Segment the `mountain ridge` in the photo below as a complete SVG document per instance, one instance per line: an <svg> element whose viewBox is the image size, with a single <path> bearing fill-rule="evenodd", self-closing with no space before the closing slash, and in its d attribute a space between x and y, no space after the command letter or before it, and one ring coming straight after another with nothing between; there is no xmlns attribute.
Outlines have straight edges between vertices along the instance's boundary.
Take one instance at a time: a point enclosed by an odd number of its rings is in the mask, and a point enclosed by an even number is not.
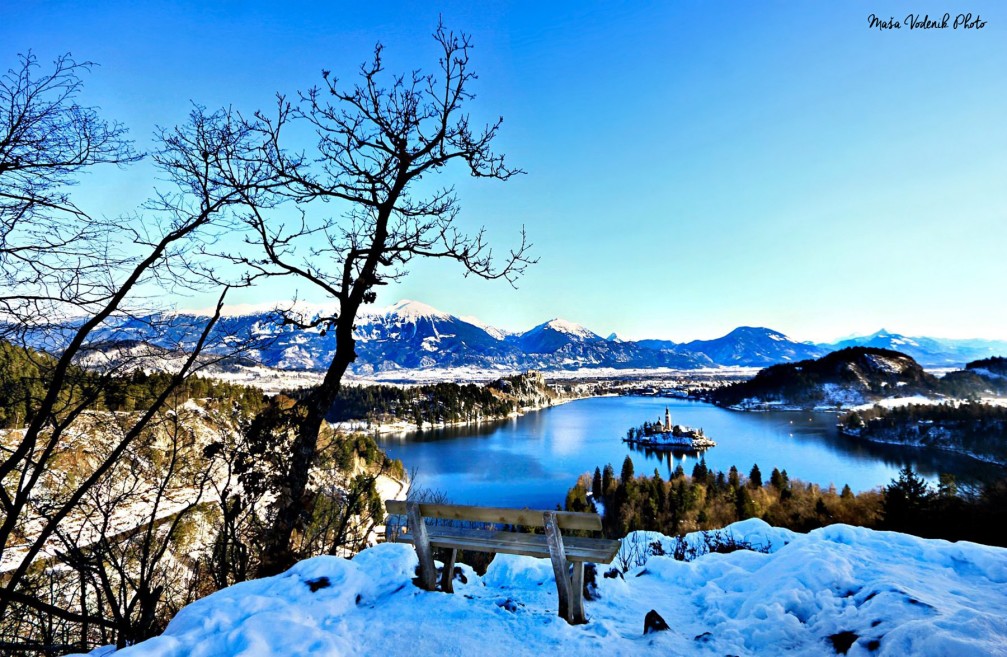
<svg viewBox="0 0 1007 657"><path fill-rule="evenodd" d="M613 333L606 338L575 322L554 318L522 332L497 329L473 317L458 317L418 301L402 300L387 307L366 307L357 319L354 332L358 357L350 371L364 375L388 371L473 367L504 370L566 370L601 367L619 369L757 367L815 359L847 347L868 347L894 350L906 354L925 367L960 367L973 360L1007 354L1007 341L983 340L952 340L906 336L884 330L827 344L795 341L782 332L766 327L741 326L718 338L679 343L662 339L626 340ZM260 343L244 357L268 367L284 370L320 370L326 368L335 350L335 333L323 329L305 330L280 321L279 304L268 310L267 305L239 306L220 318L217 331L221 336L255 336ZM177 311L160 315L170 321L154 334L155 316L125 320L104 326L95 337L109 350L121 341L144 342L168 351L184 351L193 344L193 328L203 316L197 311ZM334 315L336 307L313 304L292 304L305 323Z"/></svg>

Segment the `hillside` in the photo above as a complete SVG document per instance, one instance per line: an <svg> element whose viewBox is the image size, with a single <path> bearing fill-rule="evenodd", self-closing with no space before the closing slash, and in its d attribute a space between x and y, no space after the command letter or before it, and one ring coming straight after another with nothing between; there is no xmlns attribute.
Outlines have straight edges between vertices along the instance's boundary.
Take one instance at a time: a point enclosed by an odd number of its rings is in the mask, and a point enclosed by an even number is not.
<svg viewBox="0 0 1007 657"><path fill-rule="evenodd" d="M1003 378L1007 379L1007 358L1003 357L991 357L971 362L966 364L966 369L982 376L990 378Z"/></svg>
<svg viewBox="0 0 1007 657"><path fill-rule="evenodd" d="M913 404L892 408L875 407L850 412L841 419L840 427L843 434L874 442L936 448L971 456L984 461L1007 465L1007 407L979 403Z"/></svg>
<svg viewBox="0 0 1007 657"><path fill-rule="evenodd" d="M333 407L327 416L328 421L354 426L390 424L408 423L415 428L505 418L527 410L550 406L564 397L546 383L543 374L536 372L500 378L485 385L451 383L402 387L380 385L372 386L347 386L342 388Z"/></svg>
<svg viewBox="0 0 1007 657"><path fill-rule="evenodd" d="M162 635L114 653L123 657L215 657L284 655L294 657L341 655L471 655L516 657L555 654L795 655L1001 655L1007 640L1007 550L837 525L803 534L773 528L756 519L729 526L731 534L769 552L738 551L677 562L672 556L648 556L634 549L656 543L666 551L675 541L661 535L638 532L625 539L620 560L626 574L596 578L586 607L589 623L572 627L557 617L552 568L548 560L498 555L482 577L463 565L453 595L418 590L411 581L417 561L411 545L385 544L364 551L350 560L325 556L304 561L280 576L242 583L211 595L181 610ZM644 634L644 618L652 608L671 625L668 631ZM92 655L111 654L100 647Z"/></svg>
<svg viewBox="0 0 1007 657"><path fill-rule="evenodd" d="M818 359L771 366L760 371L753 379L709 392L710 400L720 405L747 408L797 407L802 408L852 406L894 396L933 395L940 389L937 378L927 373L911 357L891 350L868 347L850 347L824 356Z"/></svg>

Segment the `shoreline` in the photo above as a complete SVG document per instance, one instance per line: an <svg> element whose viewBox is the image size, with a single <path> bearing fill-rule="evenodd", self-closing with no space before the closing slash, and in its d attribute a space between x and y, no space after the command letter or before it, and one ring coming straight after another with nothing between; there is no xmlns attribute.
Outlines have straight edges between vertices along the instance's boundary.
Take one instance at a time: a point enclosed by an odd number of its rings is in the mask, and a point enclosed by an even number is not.
<svg viewBox="0 0 1007 657"><path fill-rule="evenodd" d="M346 433L361 432L373 435L399 434L414 433L430 429L459 428L493 422L498 422L523 416L529 413L549 409L575 401L594 398L622 396L616 393L604 393L562 398L552 401L548 405L534 406L525 406L504 416L481 416L475 419L451 422L425 423L422 428L411 422L403 420L392 422L380 422L372 423L366 420L351 420L334 423L329 423L330 427L338 433Z"/></svg>

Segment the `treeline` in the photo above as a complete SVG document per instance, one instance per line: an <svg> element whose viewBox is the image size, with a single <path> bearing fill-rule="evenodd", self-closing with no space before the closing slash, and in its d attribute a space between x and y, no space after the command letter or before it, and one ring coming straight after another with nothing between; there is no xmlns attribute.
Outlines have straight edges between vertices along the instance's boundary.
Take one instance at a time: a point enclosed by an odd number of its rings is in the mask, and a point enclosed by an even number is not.
<svg viewBox="0 0 1007 657"><path fill-rule="evenodd" d="M746 478L734 466L727 473L711 470L701 460L687 476L680 465L666 481L655 471L651 477L635 476L632 460L627 456L617 477L611 464L596 470L593 477L586 475L567 493L566 508L574 512L597 509L596 499L603 505L603 528L607 537L620 538L635 530L650 530L673 536L691 532L718 529L736 521L757 517L773 525L801 532L836 523L911 533L926 537L973 541L996 545L1007 545L1002 527L1007 518L1007 480L974 490L960 491L952 476L942 475L940 484L935 490L908 467L885 488L854 494L847 484L841 491L791 479L785 470L774 469L766 480L756 464Z"/></svg>
<svg viewBox="0 0 1007 657"><path fill-rule="evenodd" d="M840 420L843 432L870 440L882 442L933 446L971 454L1001 463L1007 463L1007 407L971 402L970 403L914 404L887 409L876 404L873 408L849 412Z"/></svg>
<svg viewBox="0 0 1007 657"><path fill-rule="evenodd" d="M986 395L1002 395L1007 394L1007 379L992 378L979 373L972 367L976 363L969 363L964 370L956 370L948 373L939 380L938 390L941 394L958 399L977 400ZM995 368L988 371L995 373Z"/></svg>
<svg viewBox="0 0 1007 657"><path fill-rule="evenodd" d="M996 375L1007 377L1007 358L999 356L995 356L970 362L966 365L966 369L971 370L980 369L988 371Z"/></svg>
<svg viewBox="0 0 1007 657"><path fill-rule="evenodd" d="M404 388L386 385L364 386L343 386L326 419L332 422L363 420L374 423L386 421L408 421L420 426L506 417L524 405L553 396L539 373L529 373L504 378L483 386L472 384L442 383Z"/></svg>
<svg viewBox="0 0 1007 657"><path fill-rule="evenodd" d="M146 373L139 369L117 375L93 372L84 368L73 366L68 374L69 385L62 392L64 406L90 398L89 407L97 411L130 411L147 409L162 392L172 385L172 375L163 372ZM48 389L51 372L57 361L47 354L0 340L0 428L13 428L26 425L34 419L34 410ZM211 399L216 403L236 403L242 410L255 413L265 405L265 397L259 388L229 383L192 375L172 390L172 401L182 403L190 399Z"/></svg>

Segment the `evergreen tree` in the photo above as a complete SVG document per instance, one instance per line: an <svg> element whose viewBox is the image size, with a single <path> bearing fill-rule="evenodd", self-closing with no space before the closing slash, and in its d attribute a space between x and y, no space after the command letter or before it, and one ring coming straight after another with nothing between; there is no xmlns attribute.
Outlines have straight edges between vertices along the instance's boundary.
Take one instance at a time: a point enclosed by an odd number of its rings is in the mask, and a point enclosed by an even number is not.
<svg viewBox="0 0 1007 657"><path fill-rule="evenodd" d="M607 498L611 493L615 483L614 470L613 466L609 463L603 469L602 487L603 497L607 502Z"/></svg>
<svg viewBox="0 0 1007 657"><path fill-rule="evenodd" d="M629 484L635 476L634 467L631 457L627 455L624 460L622 467L620 480L623 485Z"/></svg>
<svg viewBox="0 0 1007 657"><path fill-rule="evenodd" d="M912 470L911 466L907 466L900 471L898 479L885 488L884 504L885 522L888 527L900 531L915 531L924 524L923 514L933 494L926 481Z"/></svg>
<svg viewBox="0 0 1007 657"><path fill-rule="evenodd" d="M599 500L602 496L603 486L602 476L600 468L596 467L592 481L592 493L595 498Z"/></svg>
<svg viewBox="0 0 1007 657"><path fill-rule="evenodd" d="M750 472L749 477L749 483L750 487L754 489L761 488L763 484L761 472L757 464L754 464Z"/></svg>
<svg viewBox="0 0 1007 657"><path fill-rule="evenodd" d="M734 488L738 488L740 485L740 476L736 467L732 465L729 471L728 476L728 483L730 487Z"/></svg>
<svg viewBox="0 0 1007 657"><path fill-rule="evenodd" d="M949 473L941 473L939 476L939 481L937 495L942 498L954 498L957 494L957 484L955 476Z"/></svg>
<svg viewBox="0 0 1007 657"><path fill-rule="evenodd" d="M742 486L737 486L735 496L735 509L738 521L757 516L755 505L746 487Z"/></svg>

